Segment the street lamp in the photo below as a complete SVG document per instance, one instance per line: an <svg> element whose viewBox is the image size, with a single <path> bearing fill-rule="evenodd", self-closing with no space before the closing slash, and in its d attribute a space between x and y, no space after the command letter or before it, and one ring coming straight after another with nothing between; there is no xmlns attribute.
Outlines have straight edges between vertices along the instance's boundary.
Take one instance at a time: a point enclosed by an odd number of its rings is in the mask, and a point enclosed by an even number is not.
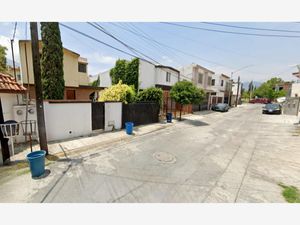
<svg viewBox="0 0 300 225"><path fill-rule="evenodd" d="M230 99L229 104L231 104L232 87L233 78L233 74L237 72L252 66L254 65L246 65L248 66L244 66L232 72L231 73L231 86L230 95ZM237 81L238 85L237 90L237 94L235 103L235 107L237 107L238 99L239 92L240 80L240 76L238 76L238 83Z"/></svg>

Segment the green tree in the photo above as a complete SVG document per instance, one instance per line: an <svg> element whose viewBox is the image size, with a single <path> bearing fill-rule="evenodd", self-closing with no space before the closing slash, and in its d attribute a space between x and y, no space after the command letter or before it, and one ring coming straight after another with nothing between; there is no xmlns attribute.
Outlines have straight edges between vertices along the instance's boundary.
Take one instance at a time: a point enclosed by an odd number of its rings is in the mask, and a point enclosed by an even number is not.
<svg viewBox="0 0 300 225"><path fill-rule="evenodd" d="M110 70L110 74L112 82L113 85L118 84L120 80L125 83L126 77L126 67L127 61L125 60L118 59L115 64L115 67Z"/></svg>
<svg viewBox="0 0 300 225"><path fill-rule="evenodd" d="M98 75L97 79L91 83L91 86L94 87L99 87L100 85L100 76Z"/></svg>
<svg viewBox="0 0 300 225"><path fill-rule="evenodd" d="M101 102L110 101L118 101L122 102L126 104L134 101L135 97L135 93L134 88L133 86L129 86L125 84L122 84L122 83L121 79L118 84L113 85L110 87L101 92L100 93L99 101Z"/></svg>
<svg viewBox="0 0 300 225"><path fill-rule="evenodd" d="M41 25L42 49L41 62L41 72L43 88L43 94L45 99L64 99L64 91L65 83L64 79L63 62L63 49L60 32L59 25L57 22L42 22Z"/></svg>
<svg viewBox="0 0 300 225"><path fill-rule="evenodd" d="M161 105L162 104L163 92L161 88L150 87L150 88L145 89L141 91L137 94L136 101L141 101L139 102L146 101L156 102Z"/></svg>
<svg viewBox="0 0 300 225"><path fill-rule="evenodd" d="M185 81L180 81L175 84L171 89L170 94L171 98L181 105L180 110L180 116L179 120L181 120L181 116L182 110L183 105L192 104L199 104L204 99L205 93L203 89L200 89L195 86L192 82L184 80Z"/></svg>
<svg viewBox="0 0 300 225"><path fill-rule="evenodd" d="M286 91L284 90L279 90L277 89L278 85L284 83L284 82L281 78L275 77L274 77L264 83L254 90L254 95L258 97L273 99L286 96Z"/></svg>
<svg viewBox="0 0 300 225"><path fill-rule="evenodd" d="M120 80L125 84L134 86L135 90L138 90L138 86L139 66L139 60L138 58L134 58L134 59L130 61L118 59L116 62L115 67L110 70L110 74L112 82L112 84L117 84Z"/></svg>
<svg viewBox="0 0 300 225"><path fill-rule="evenodd" d="M6 70L6 65L7 67L6 62L7 64L6 59L6 52L7 48L5 46L1 46L0 44L0 72L5 72Z"/></svg>
<svg viewBox="0 0 300 225"><path fill-rule="evenodd" d="M138 86L139 68L139 60L140 59L136 58L131 61L127 63L126 69L126 73L124 83L128 84L129 85L133 85L135 88L135 90L138 90L139 87Z"/></svg>

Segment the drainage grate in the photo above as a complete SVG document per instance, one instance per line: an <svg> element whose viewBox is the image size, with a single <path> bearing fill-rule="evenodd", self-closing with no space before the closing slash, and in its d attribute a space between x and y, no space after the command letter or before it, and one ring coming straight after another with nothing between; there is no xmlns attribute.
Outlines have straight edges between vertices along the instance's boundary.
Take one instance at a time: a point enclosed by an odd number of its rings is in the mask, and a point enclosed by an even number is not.
<svg viewBox="0 0 300 225"><path fill-rule="evenodd" d="M155 152L153 155L154 158L159 161L165 163L175 163L176 161L176 157L173 155L167 152Z"/></svg>

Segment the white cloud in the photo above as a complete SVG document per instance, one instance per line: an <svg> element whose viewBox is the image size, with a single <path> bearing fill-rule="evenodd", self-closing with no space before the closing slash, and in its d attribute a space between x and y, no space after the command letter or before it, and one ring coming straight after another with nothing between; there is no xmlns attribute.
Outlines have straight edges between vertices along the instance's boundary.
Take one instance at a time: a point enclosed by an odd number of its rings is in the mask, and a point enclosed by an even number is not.
<svg viewBox="0 0 300 225"><path fill-rule="evenodd" d="M90 62L101 63L99 64L113 65L117 59L115 57L109 56L107 56L96 52L88 55L87 54L88 61Z"/></svg>

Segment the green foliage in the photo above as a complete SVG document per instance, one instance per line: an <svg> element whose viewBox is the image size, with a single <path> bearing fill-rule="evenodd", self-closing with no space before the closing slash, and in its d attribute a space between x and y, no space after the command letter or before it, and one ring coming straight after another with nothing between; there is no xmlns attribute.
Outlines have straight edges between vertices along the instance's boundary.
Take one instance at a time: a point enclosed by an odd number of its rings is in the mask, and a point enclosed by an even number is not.
<svg viewBox="0 0 300 225"><path fill-rule="evenodd" d="M0 72L5 72L6 70L6 52L7 48L5 46L1 46L0 44Z"/></svg>
<svg viewBox="0 0 300 225"><path fill-rule="evenodd" d="M298 189L296 187L292 186L287 186L283 184L279 184L283 189L282 194L286 201L290 203L300 203L300 193Z"/></svg>
<svg viewBox="0 0 300 225"><path fill-rule="evenodd" d="M140 59L136 58L131 61L127 63L126 72L126 74L124 82L125 83L129 85L133 85L135 88L135 90L138 90L138 85L139 67L139 60Z"/></svg>
<svg viewBox="0 0 300 225"><path fill-rule="evenodd" d="M120 80L125 84L134 86L135 90L138 90L138 86L139 66L139 60L140 59L136 58L130 61L118 59L116 62L115 67L110 70L110 75L112 80L112 84L117 84Z"/></svg>
<svg viewBox="0 0 300 225"><path fill-rule="evenodd" d="M97 80L93 81L91 84L92 87L99 87L100 85L100 77L99 74Z"/></svg>
<svg viewBox="0 0 300 225"><path fill-rule="evenodd" d="M199 104L204 98L205 94L203 90L196 87L192 82L183 80L185 81L180 81L175 84L172 88L170 92L171 98L175 100L176 102L182 104L180 105L195 104Z"/></svg>
<svg viewBox="0 0 300 225"><path fill-rule="evenodd" d="M113 85L118 84L120 80L123 82L125 81L126 73L126 67L127 61L125 60L118 59L116 62L115 67L110 70L110 74L112 82Z"/></svg>
<svg viewBox="0 0 300 225"><path fill-rule="evenodd" d="M161 88L150 87L150 88L145 89L139 92L136 98L136 101L150 101L159 103L160 105L162 104L163 92Z"/></svg>
<svg viewBox="0 0 300 225"><path fill-rule="evenodd" d="M282 84L284 81L280 78L275 77L265 82L260 86L254 90L254 96L260 97L263 98L276 99L274 98L282 97L286 96L286 91L284 90L276 90L276 86L279 84Z"/></svg>
<svg viewBox="0 0 300 225"><path fill-rule="evenodd" d="M63 49L59 27L59 24L56 22L42 22L41 25L42 49L41 62L41 71L43 90L43 94L45 99L64 99L64 89L65 83L64 79L63 62Z"/></svg>
<svg viewBox="0 0 300 225"><path fill-rule="evenodd" d="M119 83L111 86L100 93L99 101L101 102L110 101L117 101L121 102L126 103L126 104L134 101L135 97L135 93L134 88L133 86L129 86L125 84L122 84L122 81L119 81Z"/></svg>
<svg viewBox="0 0 300 225"><path fill-rule="evenodd" d="M250 92L248 91L243 91L242 94L242 98L245 99L249 99L250 97Z"/></svg>

